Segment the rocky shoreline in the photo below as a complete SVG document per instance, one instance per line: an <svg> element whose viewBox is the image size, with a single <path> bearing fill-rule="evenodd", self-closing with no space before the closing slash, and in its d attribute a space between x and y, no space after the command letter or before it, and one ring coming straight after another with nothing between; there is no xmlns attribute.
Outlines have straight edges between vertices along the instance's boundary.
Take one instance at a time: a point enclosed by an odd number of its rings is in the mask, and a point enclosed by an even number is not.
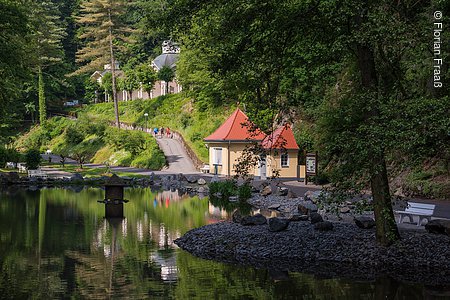
<svg viewBox="0 0 450 300"><path fill-rule="evenodd" d="M271 222L262 222L258 219L254 224L263 224L250 226L253 223L233 215L233 222L227 221L204 226L190 231L175 241L178 246L196 256L206 259L279 271L291 271L311 273L323 277L340 277L358 280L374 280L378 277L387 275L397 280L432 285L450 286L450 235L431 234L426 231L401 229L401 240L387 248L378 246L375 239L375 228L365 229L359 227L353 222L323 221L319 220L312 222L313 217L305 218L295 217L298 204L305 207L305 200L301 198L291 198L272 195L268 197L262 197L258 195L247 201L260 210L268 209L279 212L280 219L288 220L286 228L279 231L273 231ZM328 223L332 227L322 230L319 223ZM311 202L307 201L306 207L310 207Z"/></svg>
<svg viewBox="0 0 450 300"><path fill-rule="evenodd" d="M170 175L156 175L153 173L142 178L128 177L120 177L126 187L149 187L153 190L178 190L180 194L188 193L192 195L196 194L203 195L207 195L209 191L206 180L198 176L190 175L186 176L182 174ZM0 187L16 187L36 189L47 187L47 188L56 187L86 186L99 187L104 186L109 179L109 176L91 177L84 177L80 174L76 173L69 177L56 178L50 177L25 177L21 176L16 172L10 172L8 173L0 173Z"/></svg>

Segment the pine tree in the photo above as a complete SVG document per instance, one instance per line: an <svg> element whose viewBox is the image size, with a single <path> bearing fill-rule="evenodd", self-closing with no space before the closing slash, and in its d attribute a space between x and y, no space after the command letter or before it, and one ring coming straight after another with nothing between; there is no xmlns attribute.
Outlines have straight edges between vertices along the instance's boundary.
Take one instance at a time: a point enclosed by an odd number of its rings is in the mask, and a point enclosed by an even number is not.
<svg viewBox="0 0 450 300"><path fill-rule="evenodd" d="M44 74L45 68L56 63L61 62L64 55L62 48L62 40L65 36L65 32L60 23L60 13L53 3L50 1L41 1L33 0L29 2L29 13L32 17L31 18L32 30L31 39L33 46L33 66L38 74L38 85L39 119L41 124L45 122L46 118L46 106L44 80Z"/></svg>
<svg viewBox="0 0 450 300"><path fill-rule="evenodd" d="M93 71L108 63L110 64L112 79L112 94L114 103L117 128L120 127L118 109L118 102L116 92L116 53L124 48L122 43L129 41L126 36L132 31L122 23L120 19L124 12L127 4L122 0L83 0L81 6L81 15L77 17L77 23L82 26L80 38L85 41L84 47L77 52L77 61L86 63L73 74L79 74Z"/></svg>

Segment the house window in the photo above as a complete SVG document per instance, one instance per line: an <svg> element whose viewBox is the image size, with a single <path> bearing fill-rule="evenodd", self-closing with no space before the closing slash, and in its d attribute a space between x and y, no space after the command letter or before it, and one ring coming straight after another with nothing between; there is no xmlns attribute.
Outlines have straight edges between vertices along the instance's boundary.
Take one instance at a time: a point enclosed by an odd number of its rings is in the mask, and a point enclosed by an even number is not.
<svg viewBox="0 0 450 300"><path fill-rule="evenodd" d="M289 167L289 157L288 153L282 153L281 156L281 166L284 167Z"/></svg>
<svg viewBox="0 0 450 300"><path fill-rule="evenodd" d="M213 148L213 164L216 165L222 165L222 148Z"/></svg>

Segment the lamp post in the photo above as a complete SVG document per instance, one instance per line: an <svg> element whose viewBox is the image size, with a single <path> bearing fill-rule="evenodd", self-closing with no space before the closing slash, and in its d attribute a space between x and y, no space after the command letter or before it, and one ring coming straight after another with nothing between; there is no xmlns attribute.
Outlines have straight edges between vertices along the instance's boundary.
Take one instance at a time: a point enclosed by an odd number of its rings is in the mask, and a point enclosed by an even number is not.
<svg viewBox="0 0 450 300"><path fill-rule="evenodd" d="M147 132L147 125L148 117L148 113L144 113L145 121L145 132Z"/></svg>

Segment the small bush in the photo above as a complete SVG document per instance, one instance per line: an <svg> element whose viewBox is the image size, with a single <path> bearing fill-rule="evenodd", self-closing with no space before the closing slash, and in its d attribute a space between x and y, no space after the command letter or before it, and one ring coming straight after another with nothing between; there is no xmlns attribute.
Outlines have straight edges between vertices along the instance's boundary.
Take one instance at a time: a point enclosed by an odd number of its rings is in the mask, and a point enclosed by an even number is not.
<svg viewBox="0 0 450 300"><path fill-rule="evenodd" d="M209 186L210 194L213 195L219 193L222 195L222 198L227 198L231 196L236 196L237 194L237 184L235 180L230 179L224 181L214 182L210 183Z"/></svg>
<svg viewBox="0 0 450 300"><path fill-rule="evenodd" d="M252 193L252 189L250 185L246 183L238 187L238 194L239 200L246 200L250 198Z"/></svg>
<svg viewBox="0 0 450 300"><path fill-rule="evenodd" d="M36 169L39 167L41 160L40 152L38 150L34 149L31 149L26 152L25 157L26 164L28 169Z"/></svg>

